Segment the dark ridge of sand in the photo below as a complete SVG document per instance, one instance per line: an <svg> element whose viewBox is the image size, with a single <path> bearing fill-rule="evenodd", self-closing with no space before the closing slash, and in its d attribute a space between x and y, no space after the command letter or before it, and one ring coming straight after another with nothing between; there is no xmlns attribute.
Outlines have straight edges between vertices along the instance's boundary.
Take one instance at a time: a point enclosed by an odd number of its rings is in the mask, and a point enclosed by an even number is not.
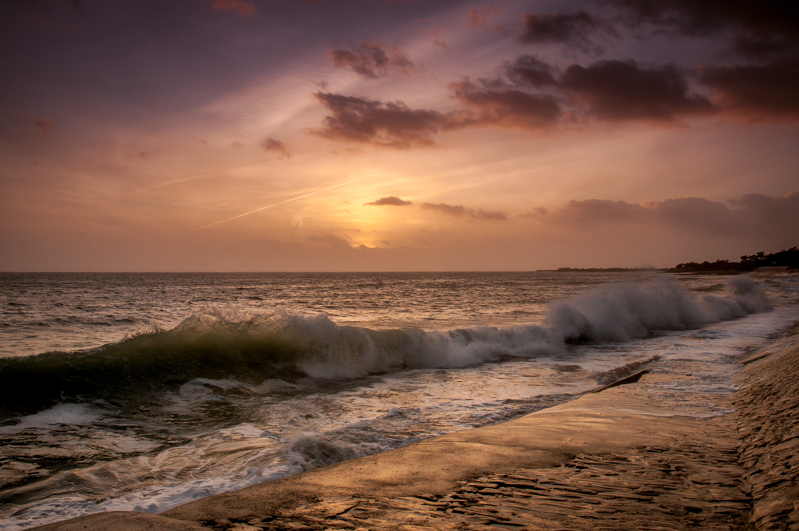
<svg viewBox="0 0 799 531"><path fill-rule="evenodd" d="M672 361L668 372L650 366L650 372L637 374L638 382L612 387L506 423L446 435L393 450L189 503L156 516L126 511L91 515L38 528L50 530L155 530L200 529L252 531L266 529L638 529L799 529L799 422L799 336L793 334L750 356L750 361L737 376L743 388L734 395L688 386L678 394L672 390L701 372L701 363L688 360Z"/></svg>
<svg viewBox="0 0 799 531"><path fill-rule="evenodd" d="M757 353L748 359L749 364L736 376L741 389L734 397L734 404L738 413L739 460L744 470L745 484L752 499L752 510L751 519L757 530L799 529L799 342L799 326L794 325L789 335L768 348L764 357Z"/></svg>

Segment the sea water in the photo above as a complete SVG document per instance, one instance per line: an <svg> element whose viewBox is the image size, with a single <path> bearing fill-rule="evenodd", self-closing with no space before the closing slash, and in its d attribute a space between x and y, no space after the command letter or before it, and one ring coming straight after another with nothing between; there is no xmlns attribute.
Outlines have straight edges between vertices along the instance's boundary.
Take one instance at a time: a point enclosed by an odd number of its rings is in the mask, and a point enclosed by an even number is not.
<svg viewBox="0 0 799 531"><path fill-rule="evenodd" d="M745 276L671 275L648 271L620 272L289 274L0 274L0 529L20 529L97 511L134 510L156 513L188 501L396 447L445 433L500 422L563 402L642 368L665 370L675 359L701 361L707 369L666 392L680 394L684 385L732 393L726 374L733 370L732 357L759 347L799 319L799 277L784 275L761 278ZM696 415L725 414L704 406Z"/></svg>

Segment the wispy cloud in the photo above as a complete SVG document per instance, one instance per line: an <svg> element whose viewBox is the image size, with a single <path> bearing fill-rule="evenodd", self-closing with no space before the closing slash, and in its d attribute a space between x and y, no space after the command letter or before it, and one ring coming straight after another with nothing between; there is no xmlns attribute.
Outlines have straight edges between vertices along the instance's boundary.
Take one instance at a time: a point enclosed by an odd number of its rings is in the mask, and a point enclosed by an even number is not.
<svg viewBox="0 0 799 531"><path fill-rule="evenodd" d="M34 124L39 130L39 136L48 136L53 128L53 123L49 119L43 118L38 118L34 120Z"/></svg>
<svg viewBox="0 0 799 531"><path fill-rule="evenodd" d="M436 204L430 203L423 203L419 206L424 210L428 210L438 212L447 215L457 217L466 217L477 220L497 221L498 220L507 220L507 216L504 212L490 211L486 211L482 209L471 209L461 205L451 205L443 203Z"/></svg>
<svg viewBox="0 0 799 531"><path fill-rule="evenodd" d="M264 151L269 152L274 152L278 154L282 158L288 158L292 157L292 153L288 145L283 142L270 137L265 140L261 143L261 147Z"/></svg>
<svg viewBox="0 0 799 531"><path fill-rule="evenodd" d="M338 188L368 178L372 177L379 174L374 174L363 177L318 190L295 197L276 203L268 205L234 216L200 227L194 230L200 230L241 218L252 214L258 212L294 201L312 196L313 195Z"/></svg>
<svg viewBox="0 0 799 531"><path fill-rule="evenodd" d="M494 5L490 5L485 8L473 8L468 11L466 24L468 27L488 29L494 29L489 20L499 15L499 11Z"/></svg>

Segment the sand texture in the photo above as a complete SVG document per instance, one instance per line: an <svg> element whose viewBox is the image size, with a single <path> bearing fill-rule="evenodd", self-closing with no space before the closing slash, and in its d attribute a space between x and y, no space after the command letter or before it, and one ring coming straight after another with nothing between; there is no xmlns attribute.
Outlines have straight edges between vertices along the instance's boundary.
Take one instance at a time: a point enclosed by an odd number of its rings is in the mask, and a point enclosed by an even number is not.
<svg viewBox="0 0 799 531"><path fill-rule="evenodd" d="M746 483L752 500L752 513L751 518L757 529L799 529L799 344L780 348L784 344L788 344L799 335L799 326L794 325L793 335L778 342L770 348L771 355L749 363L736 377L742 388L736 395L734 400L739 419L738 434L740 441L740 462L745 472Z"/></svg>
<svg viewBox="0 0 799 531"><path fill-rule="evenodd" d="M91 515L39 528L51 530L94 529L144 530L191 529L240 530L283 529L587 529L799 529L797 488L799 452L799 351L798 336L785 337L760 353L753 353L735 377L743 389L735 393L685 386L686 392L674 394L673 390L703 371L701 363L688 360L671 361L666 369L654 364L634 382L587 394L573 401L505 423L446 435L393 450L189 503L156 516L125 512Z"/></svg>

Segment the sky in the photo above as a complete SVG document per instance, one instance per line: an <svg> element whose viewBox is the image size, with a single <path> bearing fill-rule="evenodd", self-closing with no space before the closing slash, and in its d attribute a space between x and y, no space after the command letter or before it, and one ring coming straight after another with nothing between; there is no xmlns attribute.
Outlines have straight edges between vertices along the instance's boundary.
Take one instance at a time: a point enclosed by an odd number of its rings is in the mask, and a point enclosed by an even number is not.
<svg viewBox="0 0 799 531"><path fill-rule="evenodd" d="M0 11L0 271L426 271L533 270L566 267L670 267L682 262L738 258L759 251L772 252L799 245L799 4L792 0L602 0L463 1L459 0L7 0Z"/></svg>

